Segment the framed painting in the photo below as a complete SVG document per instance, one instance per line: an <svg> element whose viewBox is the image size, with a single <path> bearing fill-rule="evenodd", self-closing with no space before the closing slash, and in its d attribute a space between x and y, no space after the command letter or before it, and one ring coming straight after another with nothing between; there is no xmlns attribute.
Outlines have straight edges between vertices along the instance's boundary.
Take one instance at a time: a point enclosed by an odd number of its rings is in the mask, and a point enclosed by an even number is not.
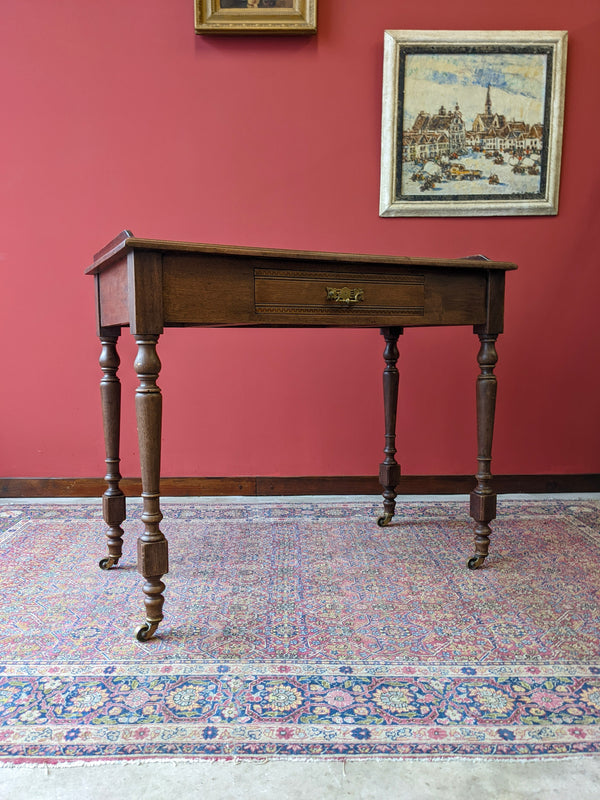
<svg viewBox="0 0 600 800"><path fill-rule="evenodd" d="M563 31L416 31L390 30L385 32L381 161L380 216L446 216L549 215L558 213L558 203L566 70L567 32Z"/></svg>
<svg viewBox="0 0 600 800"><path fill-rule="evenodd" d="M195 0L195 29L197 34L311 34L316 32L317 26L316 16L317 10L317 0Z"/></svg>

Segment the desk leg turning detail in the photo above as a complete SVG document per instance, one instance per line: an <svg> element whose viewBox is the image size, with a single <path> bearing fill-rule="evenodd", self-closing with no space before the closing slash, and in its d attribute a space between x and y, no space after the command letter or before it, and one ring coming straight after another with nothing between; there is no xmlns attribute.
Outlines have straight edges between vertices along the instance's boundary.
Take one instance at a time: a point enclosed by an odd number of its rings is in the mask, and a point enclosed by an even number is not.
<svg viewBox="0 0 600 800"><path fill-rule="evenodd" d="M384 514L377 519L377 524L381 527L387 526L391 521L395 512L396 487L400 480L400 466L395 459L396 449L396 424L399 380L399 373L396 365L399 355L397 344L399 336L403 333L403 329L399 327L387 327L381 329L381 333L384 337L386 344L384 352L384 358L386 365L383 375L383 384L385 423L385 445L384 449L385 459L380 465L379 480L383 488L384 508Z"/></svg>
<svg viewBox="0 0 600 800"><path fill-rule="evenodd" d="M136 638L141 642L152 637L163 617L162 613L164 584L161 579L168 571L168 548L167 541L159 527L163 516L160 510L160 468L162 412L162 396L157 381L161 366L156 350L158 335L137 335L138 352L134 364L139 383L136 393L136 411L142 482L143 513L141 517L145 529L137 544L137 571L146 579L143 586L146 615L145 622L136 629Z"/></svg>
<svg viewBox="0 0 600 800"><path fill-rule="evenodd" d="M100 336L102 349L99 361L103 374L100 385L107 473L105 477L107 488L102 498L103 518L109 529L107 533L108 543L108 556L99 562L100 568L106 570L116 565L122 555L123 531L122 524L126 516L126 499L120 488L121 475L119 469L121 386L117 373L120 363L117 348L117 344L120 330L116 332Z"/></svg>
<svg viewBox="0 0 600 800"><path fill-rule="evenodd" d="M475 521L475 554L467 563L468 569L476 569L482 565L488 553L489 541L491 530L489 523L496 517L496 494L491 487L491 457L497 385L497 380L493 372L497 361L495 345L497 335L479 334L480 347L477 359L480 369L476 386L477 430L478 454L477 458L478 468L476 476L477 484L470 496L470 515Z"/></svg>

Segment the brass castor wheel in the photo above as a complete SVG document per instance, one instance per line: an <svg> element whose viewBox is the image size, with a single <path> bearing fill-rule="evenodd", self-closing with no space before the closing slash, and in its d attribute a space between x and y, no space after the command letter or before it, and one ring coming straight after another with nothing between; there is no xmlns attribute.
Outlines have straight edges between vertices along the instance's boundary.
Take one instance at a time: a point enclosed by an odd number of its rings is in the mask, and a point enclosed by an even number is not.
<svg viewBox="0 0 600 800"><path fill-rule="evenodd" d="M393 514L387 513L384 514L377 519L377 525L380 527L385 527L389 525L393 517Z"/></svg>
<svg viewBox="0 0 600 800"><path fill-rule="evenodd" d="M118 563L119 559L118 557L113 557L109 556L100 560L99 565L100 569L105 570L109 570Z"/></svg>
<svg viewBox="0 0 600 800"><path fill-rule="evenodd" d="M468 560L467 565L468 569L474 570L482 566L485 560L486 556L478 555L472 557Z"/></svg>
<svg viewBox="0 0 600 800"><path fill-rule="evenodd" d="M136 628L135 633L135 638L140 642L145 642L152 637L156 630L158 626L159 622L150 622L146 621L146 622Z"/></svg>

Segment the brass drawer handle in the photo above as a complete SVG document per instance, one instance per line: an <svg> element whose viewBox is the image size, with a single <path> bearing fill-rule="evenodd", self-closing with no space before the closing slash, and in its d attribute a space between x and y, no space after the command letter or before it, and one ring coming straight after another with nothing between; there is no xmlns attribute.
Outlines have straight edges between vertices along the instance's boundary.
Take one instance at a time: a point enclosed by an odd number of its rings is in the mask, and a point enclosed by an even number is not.
<svg viewBox="0 0 600 800"><path fill-rule="evenodd" d="M326 287L326 300L348 305L362 301L364 301L364 293L363 289L357 288L350 288L346 287L340 288L336 288Z"/></svg>

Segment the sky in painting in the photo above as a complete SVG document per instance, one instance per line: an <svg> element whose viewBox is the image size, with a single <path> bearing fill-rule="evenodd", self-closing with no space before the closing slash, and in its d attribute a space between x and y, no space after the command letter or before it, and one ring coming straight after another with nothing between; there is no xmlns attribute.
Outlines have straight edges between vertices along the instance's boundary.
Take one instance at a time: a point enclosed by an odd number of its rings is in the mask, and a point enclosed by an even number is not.
<svg viewBox="0 0 600 800"><path fill-rule="evenodd" d="M458 103L468 130L476 114L485 112L485 103L488 83L491 88L492 111L504 115L510 120L523 120L529 124L543 122L543 114L546 68L546 56L534 54L432 54L421 53L406 55L404 87L404 128L410 127L419 112L437 113L442 105L449 111Z"/></svg>

